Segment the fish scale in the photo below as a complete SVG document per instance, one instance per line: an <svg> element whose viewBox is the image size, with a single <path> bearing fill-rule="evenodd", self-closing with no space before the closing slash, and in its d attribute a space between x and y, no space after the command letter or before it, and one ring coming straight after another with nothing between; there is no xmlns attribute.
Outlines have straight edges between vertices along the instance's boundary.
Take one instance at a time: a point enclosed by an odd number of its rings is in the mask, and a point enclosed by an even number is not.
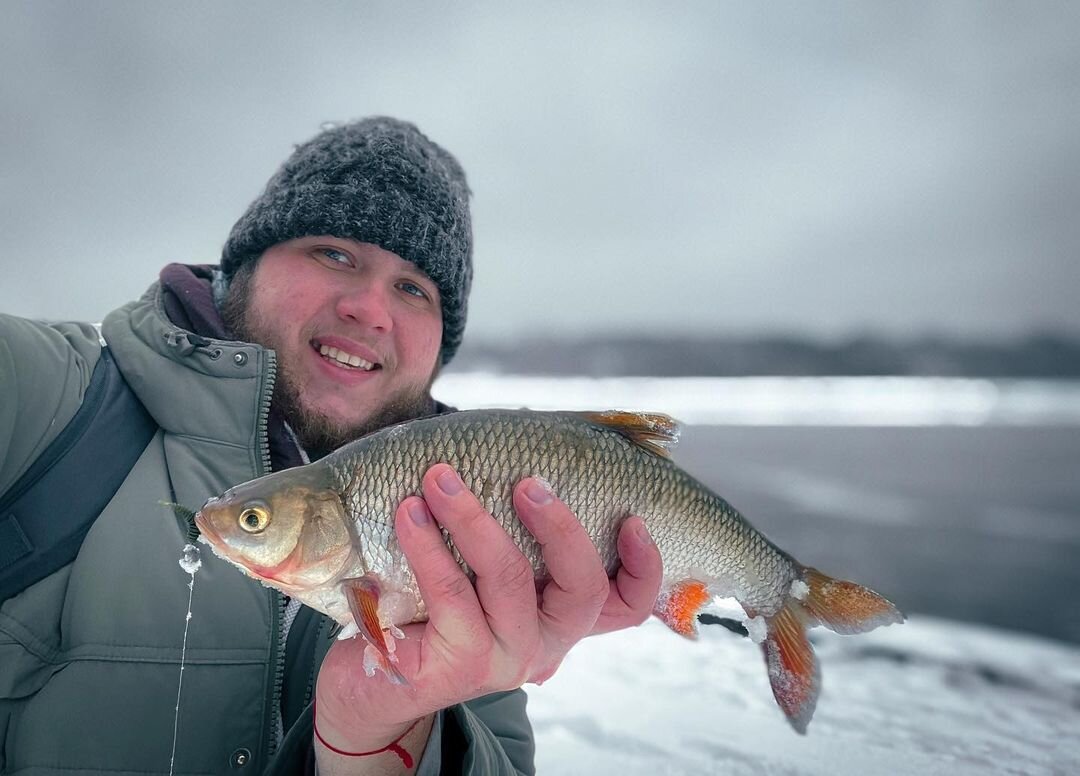
<svg viewBox="0 0 1080 776"><path fill-rule="evenodd" d="M736 597L746 605L769 615L778 608L796 570L786 556L754 529L733 508L665 458L653 454L616 431L595 424L574 413L504 412L487 412L481 421L471 413L458 413L423 422L412 422L365 437L326 459L338 476L339 487L354 519L352 527L365 565L370 571L385 568L389 558L401 555L392 527L394 511L404 498L421 493L422 474L434 463L446 462L458 471L466 485L510 535L542 580L547 575L540 547L516 517L512 503L513 484L527 476L540 476L577 516L596 547L606 569L612 574L618 565L617 536L621 519L633 514L643 517L660 551L669 576L680 579L693 571L708 578L717 595ZM447 541L463 569L470 570L448 535ZM403 583L420 597L406 569Z"/></svg>
<svg viewBox="0 0 1080 776"><path fill-rule="evenodd" d="M519 548L542 584L548 576L540 546L517 518L513 506L513 488L523 477L539 476L579 519L610 576L618 567L617 539L622 521L629 515L641 516L660 553L665 577L653 612L680 635L695 636L697 612L713 597L733 597L745 609L747 630L761 644L774 697L796 731L804 733L814 710L820 687L819 666L805 631L818 623L845 635L904 620L902 614L888 601L867 588L803 566L757 531L737 510L673 463L666 450L677 438L677 425L667 416L614 411L590 413L475 410L410 421L358 439L314 463L244 483L209 501L194 519L214 551L253 576L327 614L368 641L372 662L396 682L408 681L395 667L394 639L402 634L396 626L427 620L427 608L394 531L394 515L404 498L422 494L422 476L435 463L448 463ZM447 530L442 531L454 558L468 574L472 573Z"/></svg>

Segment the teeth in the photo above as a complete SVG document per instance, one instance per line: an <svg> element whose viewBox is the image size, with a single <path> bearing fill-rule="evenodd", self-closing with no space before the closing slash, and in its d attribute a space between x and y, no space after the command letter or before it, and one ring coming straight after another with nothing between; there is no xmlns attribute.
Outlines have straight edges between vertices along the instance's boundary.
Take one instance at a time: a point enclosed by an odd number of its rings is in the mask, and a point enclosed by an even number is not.
<svg viewBox="0 0 1080 776"><path fill-rule="evenodd" d="M367 370L371 370L375 365L357 356L338 349L334 347L329 347L325 345L320 345L319 350L321 355L342 365Z"/></svg>

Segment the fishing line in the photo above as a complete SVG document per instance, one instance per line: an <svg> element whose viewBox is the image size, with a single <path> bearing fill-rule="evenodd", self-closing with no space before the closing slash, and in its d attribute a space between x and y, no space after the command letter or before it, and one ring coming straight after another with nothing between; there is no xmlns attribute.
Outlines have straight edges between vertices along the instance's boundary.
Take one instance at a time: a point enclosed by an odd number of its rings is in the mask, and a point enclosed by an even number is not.
<svg viewBox="0 0 1080 776"><path fill-rule="evenodd" d="M190 623L192 616L192 603L195 574L201 567L200 551L195 545L188 543L183 549L183 556L178 562L182 569L190 575L190 580L188 584L189 595L182 646L180 666L180 671L174 716L174 729L169 772L170 776L174 774L175 755L178 738L179 711L186 657L186 648Z"/></svg>

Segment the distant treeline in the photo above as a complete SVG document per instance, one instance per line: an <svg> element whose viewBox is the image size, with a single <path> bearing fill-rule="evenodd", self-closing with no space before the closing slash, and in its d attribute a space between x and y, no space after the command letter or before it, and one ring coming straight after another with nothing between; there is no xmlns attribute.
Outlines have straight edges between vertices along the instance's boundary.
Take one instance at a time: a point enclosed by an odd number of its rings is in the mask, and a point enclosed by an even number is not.
<svg viewBox="0 0 1080 776"><path fill-rule="evenodd" d="M865 376L888 375L974 377L1080 378L1080 339L1054 334L1039 334L1009 342L976 342L939 338L924 338L905 341L866 336L837 343L825 343L792 337L712 339L667 337L605 337L568 341L545 339L528 339L508 344L479 343L467 340L451 366L454 372L485 370L505 373L601 376Z"/></svg>

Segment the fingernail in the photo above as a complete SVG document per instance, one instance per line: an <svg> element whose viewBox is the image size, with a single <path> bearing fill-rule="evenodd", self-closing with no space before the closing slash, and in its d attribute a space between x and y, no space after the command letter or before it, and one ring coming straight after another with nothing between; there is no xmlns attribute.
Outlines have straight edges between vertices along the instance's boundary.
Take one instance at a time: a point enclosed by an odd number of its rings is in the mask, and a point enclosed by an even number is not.
<svg viewBox="0 0 1080 776"><path fill-rule="evenodd" d="M541 480L534 478L527 483L525 490L525 494L529 500L538 505L543 505L552 501L552 495L550 490L546 483Z"/></svg>
<svg viewBox="0 0 1080 776"><path fill-rule="evenodd" d="M639 539L644 545L649 546L655 544L645 525L643 520L637 524L635 531Z"/></svg>
<svg viewBox="0 0 1080 776"><path fill-rule="evenodd" d="M461 492L462 488L461 482L457 476L453 471L447 470L438 475L436 481L439 488L446 495L454 496Z"/></svg>
<svg viewBox="0 0 1080 776"><path fill-rule="evenodd" d="M431 523L431 515L426 505L423 501L417 500L410 503L407 510L410 517L414 524L418 526L423 526Z"/></svg>

